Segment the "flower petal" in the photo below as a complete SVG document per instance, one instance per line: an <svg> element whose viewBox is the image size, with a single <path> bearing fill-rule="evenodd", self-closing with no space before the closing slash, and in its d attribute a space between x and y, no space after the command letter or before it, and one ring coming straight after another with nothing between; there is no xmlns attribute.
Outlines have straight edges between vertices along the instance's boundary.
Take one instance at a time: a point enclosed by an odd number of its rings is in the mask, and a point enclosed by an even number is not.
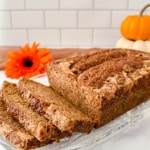
<svg viewBox="0 0 150 150"><path fill-rule="evenodd" d="M31 77L35 75L37 75L41 73L45 72L45 64L51 61L52 61L52 56L51 58L50 52L47 48L43 48L39 50L38 48L39 44L38 45L35 41L30 49L29 44L27 44L23 47L21 47L19 51L14 51L8 54L9 61L5 63L5 72L7 77L13 78L17 78L17 79L22 76ZM26 62L27 61L31 61L31 65L27 65Z"/></svg>
<svg viewBox="0 0 150 150"><path fill-rule="evenodd" d="M45 56L45 57L40 58L40 62L45 64L53 60L49 57Z"/></svg>
<svg viewBox="0 0 150 150"><path fill-rule="evenodd" d="M50 57L50 51L48 49L44 48L43 48L38 51L38 55L39 57L48 56L49 55Z"/></svg>
<svg viewBox="0 0 150 150"><path fill-rule="evenodd" d="M15 59L19 57L20 55L20 53L16 51L12 51L8 53L7 56L9 59Z"/></svg>
<svg viewBox="0 0 150 150"><path fill-rule="evenodd" d="M40 45L35 43L37 42L34 42L31 48L30 52L33 53L31 52L35 53L38 52L38 46Z"/></svg>

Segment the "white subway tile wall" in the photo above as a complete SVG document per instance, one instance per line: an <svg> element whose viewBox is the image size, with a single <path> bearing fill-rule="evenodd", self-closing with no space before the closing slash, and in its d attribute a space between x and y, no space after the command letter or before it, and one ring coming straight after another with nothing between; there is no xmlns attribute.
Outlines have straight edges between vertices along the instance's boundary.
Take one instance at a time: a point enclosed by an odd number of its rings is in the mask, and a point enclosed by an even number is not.
<svg viewBox="0 0 150 150"><path fill-rule="evenodd" d="M44 28L43 16L44 16L42 11L33 11L29 10L31 11L14 11L11 13L12 23L12 28L26 28L24 29L29 28Z"/></svg>
<svg viewBox="0 0 150 150"><path fill-rule="evenodd" d="M26 0L26 4L25 2L26 6L26 10L27 9L33 10L38 9L42 10L43 8L43 10L48 9L53 9L51 10L56 9L60 8L59 7L59 0Z"/></svg>
<svg viewBox="0 0 150 150"><path fill-rule="evenodd" d="M101 9L127 9L128 1L129 0L95 0L94 7L94 8Z"/></svg>
<svg viewBox="0 0 150 150"><path fill-rule="evenodd" d="M46 45L51 44L49 45L54 46L58 47L56 46L60 45L60 31L56 29L30 29L28 33L29 37L28 35L29 39L29 43L31 43L36 42L36 41L41 43L42 45Z"/></svg>
<svg viewBox="0 0 150 150"><path fill-rule="evenodd" d="M0 11L0 28L10 28L11 27L10 14L10 13L6 11L7 12L3 11Z"/></svg>
<svg viewBox="0 0 150 150"><path fill-rule="evenodd" d="M28 42L27 35L27 31L23 29L24 30L20 29L0 29L0 41L1 45L22 45Z"/></svg>
<svg viewBox="0 0 150 150"><path fill-rule="evenodd" d="M46 11L45 14L45 24L46 28L76 28L77 26L77 12L75 11Z"/></svg>
<svg viewBox="0 0 150 150"><path fill-rule="evenodd" d="M24 0L0 0L0 10L5 10L9 11L14 10L24 10L25 9L25 5Z"/></svg>
<svg viewBox="0 0 150 150"><path fill-rule="evenodd" d="M128 15L137 14L138 16L140 9L150 2L149 0L0 0L0 45L23 45L27 43L31 44L35 41L40 43L41 46L54 47L54 48L61 47L115 47L116 43L121 36L119 28L122 20Z"/></svg>
<svg viewBox="0 0 150 150"><path fill-rule="evenodd" d="M89 46L89 48L92 44L92 30L88 29L65 29L61 31L61 42L62 46L65 46L66 45L70 47L72 46L74 47L81 46L83 47L86 46L84 47Z"/></svg>
<svg viewBox="0 0 150 150"><path fill-rule="evenodd" d="M109 28L110 24L111 12L109 11L97 11L93 10L91 11L87 10L89 11L80 11L79 14L79 28ZM105 15L105 20L104 18ZM103 18L102 20L100 19Z"/></svg>
<svg viewBox="0 0 150 150"><path fill-rule="evenodd" d="M79 9L77 10L82 9L80 10L85 9L83 10L88 9L93 9L93 0L60 0L60 8L63 9Z"/></svg>

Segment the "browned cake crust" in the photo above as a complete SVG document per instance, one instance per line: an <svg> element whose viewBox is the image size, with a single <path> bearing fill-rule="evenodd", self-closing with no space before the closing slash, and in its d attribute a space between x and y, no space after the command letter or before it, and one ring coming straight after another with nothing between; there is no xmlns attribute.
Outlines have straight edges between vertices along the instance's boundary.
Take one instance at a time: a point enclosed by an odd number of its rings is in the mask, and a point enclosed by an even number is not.
<svg viewBox="0 0 150 150"><path fill-rule="evenodd" d="M4 81L2 88L2 96L3 100L7 107L7 111L16 119L21 123L28 132L34 136L40 141L44 141L48 139L58 139L60 135L60 131L54 126L53 127L52 123L47 120L42 116L41 116L37 113L33 111L21 97L17 88L15 84Z"/></svg>
<svg viewBox="0 0 150 150"><path fill-rule="evenodd" d="M47 118L52 121L52 123L56 126L62 131L66 131L70 133L75 132L82 132L89 133L92 129L94 125L94 122L86 115L79 110L73 105L68 101L62 97L49 87L46 86L41 84L34 81L23 78L19 81L18 86L20 92L28 104L36 111Z"/></svg>
<svg viewBox="0 0 150 150"><path fill-rule="evenodd" d="M40 142L33 136L26 131L21 124L20 124L10 116L6 110L6 108L3 102L2 103L2 99L0 96L0 134L8 141L12 144L19 149L23 150L27 150L40 147L52 142L53 141L47 140L49 141Z"/></svg>
<svg viewBox="0 0 150 150"><path fill-rule="evenodd" d="M75 105L80 108L83 112L88 114L91 118L97 122L95 127L99 127L108 122L132 108L144 101L146 101L150 96L150 54L139 51L130 50L126 49L112 49L108 50L101 50L91 53L77 57L60 60L53 63L48 64L46 68L50 84L52 88L68 99Z"/></svg>

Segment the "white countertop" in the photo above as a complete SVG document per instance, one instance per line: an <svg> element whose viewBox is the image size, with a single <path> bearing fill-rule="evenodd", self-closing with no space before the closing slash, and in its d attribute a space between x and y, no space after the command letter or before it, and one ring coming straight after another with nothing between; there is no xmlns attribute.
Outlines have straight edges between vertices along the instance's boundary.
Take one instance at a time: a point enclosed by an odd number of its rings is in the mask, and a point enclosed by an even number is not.
<svg viewBox="0 0 150 150"><path fill-rule="evenodd" d="M134 121L134 111L133 109L133 114L129 117L133 117L133 121L130 123L126 126L122 128L119 132L113 133L102 141L99 142L95 144L92 144L92 146L87 148L82 149L85 150L85 149L90 150L131 150L150 150L150 109L150 103L149 101L143 104L142 105L142 110L139 110L138 115L137 114L137 109L135 115L135 116L140 119L135 119ZM3 81L5 80L13 82L17 82L17 80L7 79L3 71L0 71L0 86L1 86ZM0 145L0 150L5 150L7 149L3 149ZM61 150L61 148L58 148L58 150ZM149 106L149 107L147 106L148 104ZM97 135L99 133L98 131ZM140 107L139 105L138 107ZM105 127L104 129L106 129ZM47 148L46 150L48 150ZM55 150L57 150L56 148ZM118 120L119 122L119 119ZM84 141L84 138L83 139Z"/></svg>

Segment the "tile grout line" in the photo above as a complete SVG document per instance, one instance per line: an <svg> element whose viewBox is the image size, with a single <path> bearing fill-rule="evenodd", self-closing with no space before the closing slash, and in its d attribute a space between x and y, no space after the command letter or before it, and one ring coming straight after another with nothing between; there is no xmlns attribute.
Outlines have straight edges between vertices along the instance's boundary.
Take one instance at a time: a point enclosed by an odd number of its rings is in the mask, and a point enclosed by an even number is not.
<svg viewBox="0 0 150 150"><path fill-rule="evenodd" d="M12 11L9 11L10 18L9 16L10 20L10 29L13 29L13 25L12 16Z"/></svg>

